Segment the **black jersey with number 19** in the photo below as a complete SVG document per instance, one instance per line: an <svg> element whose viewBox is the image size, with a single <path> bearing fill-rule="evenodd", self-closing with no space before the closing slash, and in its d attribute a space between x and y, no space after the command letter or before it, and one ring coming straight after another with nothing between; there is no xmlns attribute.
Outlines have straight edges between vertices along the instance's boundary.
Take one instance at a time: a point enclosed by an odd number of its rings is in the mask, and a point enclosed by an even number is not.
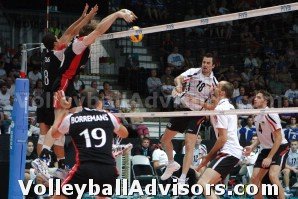
<svg viewBox="0 0 298 199"><path fill-rule="evenodd" d="M115 160L112 154L112 149L113 137L115 126L113 123L110 113L104 111L100 111L93 109L89 109L85 108L80 112L76 113L72 115L69 120L69 133L73 140L76 151L76 162L96 162L109 165L115 165Z"/></svg>

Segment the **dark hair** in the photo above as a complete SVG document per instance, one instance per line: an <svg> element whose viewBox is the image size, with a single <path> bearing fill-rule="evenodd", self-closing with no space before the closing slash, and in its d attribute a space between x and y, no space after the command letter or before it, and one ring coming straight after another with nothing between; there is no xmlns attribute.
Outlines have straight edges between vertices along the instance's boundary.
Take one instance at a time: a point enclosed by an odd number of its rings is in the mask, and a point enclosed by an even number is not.
<svg viewBox="0 0 298 199"><path fill-rule="evenodd" d="M225 92L225 96L229 99L232 98L234 89L234 87L232 83L225 81L220 81L222 82L218 82L223 86L221 86L221 90Z"/></svg>
<svg viewBox="0 0 298 199"><path fill-rule="evenodd" d="M104 83L103 81L103 86L107 85L106 84L110 85L110 83L106 81Z"/></svg>
<svg viewBox="0 0 298 199"><path fill-rule="evenodd" d="M91 32L95 30L96 26L97 25L93 22L92 22L90 23L89 23L84 26L83 26L79 32L79 37L86 36L90 34Z"/></svg>
<svg viewBox="0 0 298 199"><path fill-rule="evenodd" d="M57 42L57 38L55 37L56 36L50 33L48 33L43 37L42 42L47 49L49 50L53 50L54 48L54 43Z"/></svg>
<svg viewBox="0 0 298 199"><path fill-rule="evenodd" d="M256 93L261 93L262 94L264 99L267 101L267 106L270 106L270 101L271 97L270 93L265 90L260 90Z"/></svg>
<svg viewBox="0 0 298 199"><path fill-rule="evenodd" d="M145 137L141 139L141 143L142 143L146 140L150 142L150 139L147 137Z"/></svg>
<svg viewBox="0 0 298 199"><path fill-rule="evenodd" d="M212 58L212 66L214 63L214 57L212 53L205 53L203 57Z"/></svg>
<svg viewBox="0 0 298 199"><path fill-rule="evenodd" d="M87 88L83 90L81 94L81 98L82 106L88 108L92 109L96 108L97 103L102 100L99 96L97 92L94 88Z"/></svg>

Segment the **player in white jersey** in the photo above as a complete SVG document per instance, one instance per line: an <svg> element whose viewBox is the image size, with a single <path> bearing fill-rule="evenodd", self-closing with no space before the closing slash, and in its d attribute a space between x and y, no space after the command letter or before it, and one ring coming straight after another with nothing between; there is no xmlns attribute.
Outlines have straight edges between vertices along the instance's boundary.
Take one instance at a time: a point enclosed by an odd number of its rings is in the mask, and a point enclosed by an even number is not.
<svg viewBox="0 0 298 199"><path fill-rule="evenodd" d="M293 174L297 176L298 176L298 141L294 140L295 141L291 141L291 148L288 154L288 156L285 167L283 171L284 176L284 180L286 192L288 192L290 191L289 187L290 181L290 176Z"/></svg>
<svg viewBox="0 0 298 199"><path fill-rule="evenodd" d="M201 185L205 188L207 184L214 184L218 183L221 179L225 179L226 176L231 172L242 156L242 152L243 148L240 146L237 133L237 124L238 122L237 115L216 115L214 116L210 116L210 119L215 131L215 134L217 138L216 142L211 150L203 160L196 170L199 170L206 165L211 161L207 168L202 175L198 182ZM220 99L214 110L221 111L235 109L233 105L229 101L233 94L234 89L233 84L226 81L221 81L216 89L215 95ZM217 198L213 190L209 198ZM205 197L207 192L204 192Z"/></svg>
<svg viewBox="0 0 298 199"><path fill-rule="evenodd" d="M192 110L197 111L205 109L198 102L205 102L210 98L213 93L213 89L218 83L214 76L212 71L214 67L213 58L213 54L207 53L203 58L201 68L191 68L175 78L175 84L176 86L173 92L173 96L179 98L181 102L179 110L184 111L190 111ZM192 162L193 154L193 150L195 145L198 132L201 124L204 120L205 116L195 116L193 117L176 117L172 118L168 124L165 132L161 140L168 157L169 163L164 173L161 177L161 180L165 180L172 176L173 172L177 171L181 167L178 163L174 161L172 152L173 150L172 139L178 132L182 133L186 133L185 137L185 141L186 151L183 162L182 174L178 180L178 183L185 184L186 176ZM183 88L183 84L185 84L184 90Z"/></svg>
<svg viewBox="0 0 298 199"><path fill-rule="evenodd" d="M280 119L278 114L267 114L259 113L255 118L255 124L258 137L258 141L249 146L245 147L245 155L248 155L254 148L260 144L262 148L254 167L253 173L251 179L251 183L256 185L259 187L261 186L261 182L263 178L269 170L269 175L270 181L274 184L278 185L278 198L282 199L285 198L284 192L283 188L279 179L279 174L282 168L284 168L288 153L288 143L284 136L284 134L281 125ZM271 97L267 91L259 91L256 95L254 100L254 104L255 108L262 109L268 109L268 105ZM261 190L254 198L263 198Z"/></svg>

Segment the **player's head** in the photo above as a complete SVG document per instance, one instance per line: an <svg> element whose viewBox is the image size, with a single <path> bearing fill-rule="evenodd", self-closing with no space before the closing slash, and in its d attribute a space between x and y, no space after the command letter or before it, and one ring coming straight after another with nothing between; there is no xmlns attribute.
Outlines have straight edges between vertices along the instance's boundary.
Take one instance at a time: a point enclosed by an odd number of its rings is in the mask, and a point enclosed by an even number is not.
<svg viewBox="0 0 298 199"><path fill-rule="evenodd" d="M263 90L259 90L261 91L258 91L254 99L254 104L255 108L264 108L270 105L270 100L271 96L270 95L267 91Z"/></svg>
<svg viewBox="0 0 298 199"><path fill-rule="evenodd" d="M79 37L86 36L90 34L91 32L95 30L97 24L96 23L93 19L91 22L82 27L80 31L79 32Z"/></svg>
<svg viewBox="0 0 298 199"><path fill-rule="evenodd" d="M297 151L298 147L298 141L296 140L292 140L291 143L291 150L293 151Z"/></svg>
<svg viewBox="0 0 298 199"><path fill-rule="evenodd" d="M48 33L42 38L42 42L47 49L49 50L53 50L55 47L56 41L57 43L57 38L54 34L50 33Z"/></svg>
<svg viewBox="0 0 298 199"><path fill-rule="evenodd" d="M228 98L228 99L232 98L233 93L234 89L233 84L229 82L225 81L220 81L218 85L218 94L220 98Z"/></svg>
<svg viewBox="0 0 298 199"><path fill-rule="evenodd" d="M102 100L99 96L97 92L94 88L86 88L81 94L81 102L83 107L93 109L102 109Z"/></svg>
<svg viewBox="0 0 298 199"><path fill-rule="evenodd" d="M210 74L215 66L214 63L213 54L209 53L207 53L203 56L202 65L202 73L205 75L210 75Z"/></svg>

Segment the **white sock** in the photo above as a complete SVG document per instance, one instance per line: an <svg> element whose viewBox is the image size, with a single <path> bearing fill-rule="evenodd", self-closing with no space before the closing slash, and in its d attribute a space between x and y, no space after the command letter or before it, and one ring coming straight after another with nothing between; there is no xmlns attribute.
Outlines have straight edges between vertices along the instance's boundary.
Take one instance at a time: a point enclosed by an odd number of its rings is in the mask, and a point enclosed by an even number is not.
<svg viewBox="0 0 298 199"><path fill-rule="evenodd" d="M51 149L51 147L44 145L43 144L42 149L46 149L50 151Z"/></svg>
<svg viewBox="0 0 298 199"><path fill-rule="evenodd" d="M181 179L185 180L186 178L186 174L182 173L180 177L180 179Z"/></svg>
<svg viewBox="0 0 298 199"><path fill-rule="evenodd" d="M290 191L289 187L285 187L286 191Z"/></svg>

